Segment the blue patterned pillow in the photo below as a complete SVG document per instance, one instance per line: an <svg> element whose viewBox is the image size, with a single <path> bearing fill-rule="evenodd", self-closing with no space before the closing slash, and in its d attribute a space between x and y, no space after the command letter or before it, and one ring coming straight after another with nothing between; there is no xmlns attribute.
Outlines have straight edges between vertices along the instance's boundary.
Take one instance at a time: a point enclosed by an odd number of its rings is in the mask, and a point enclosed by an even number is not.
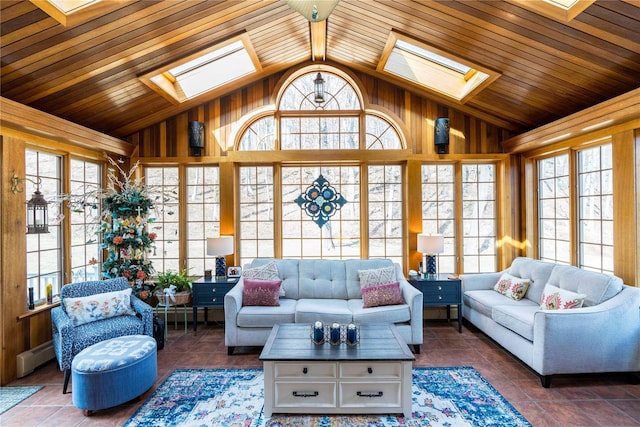
<svg viewBox="0 0 640 427"><path fill-rule="evenodd" d="M103 293L83 297L71 298L64 298L64 303L66 311L75 327L87 323L112 317L136 314L131 306L131 289L125 289L125 290Z"/></svg>

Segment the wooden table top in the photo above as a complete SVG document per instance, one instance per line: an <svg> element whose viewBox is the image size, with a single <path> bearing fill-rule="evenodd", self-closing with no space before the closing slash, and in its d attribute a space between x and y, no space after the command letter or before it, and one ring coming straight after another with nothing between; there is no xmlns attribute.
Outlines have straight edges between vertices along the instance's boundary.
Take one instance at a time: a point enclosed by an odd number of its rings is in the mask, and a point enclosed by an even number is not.
<svg viewBox="0 0 640 427"><path fill-rule="evenodd" d="M267 361L294 361L298 360L311 361L370 361L374 360L395 361L413 361L415 358L394 325L386 323L360 325L360 340L357 345L351 346L344 343L337 345L332 345L327 342L320 344L315 344L310 340L311 324L278 324L274 326L260 356L260 360Z"/></svg>

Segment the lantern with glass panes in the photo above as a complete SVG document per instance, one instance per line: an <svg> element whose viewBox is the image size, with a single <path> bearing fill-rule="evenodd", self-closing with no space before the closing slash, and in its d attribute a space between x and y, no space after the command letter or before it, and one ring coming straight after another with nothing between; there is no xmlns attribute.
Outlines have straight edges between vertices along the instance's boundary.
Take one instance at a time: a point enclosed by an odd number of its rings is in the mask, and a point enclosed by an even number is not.
<svg viewBox="0 0 640 427"><path fill-rule="evenodd" d="M11 190L13 194L24 192L22 185L26 180L36 185L36 190L32 195L31 199L27 203L27 234L32 234L49 233L48 226L48 203L40 191L41 180L39 178L35 181L29 178L19 178L14 174L11 179Z"/></svg>

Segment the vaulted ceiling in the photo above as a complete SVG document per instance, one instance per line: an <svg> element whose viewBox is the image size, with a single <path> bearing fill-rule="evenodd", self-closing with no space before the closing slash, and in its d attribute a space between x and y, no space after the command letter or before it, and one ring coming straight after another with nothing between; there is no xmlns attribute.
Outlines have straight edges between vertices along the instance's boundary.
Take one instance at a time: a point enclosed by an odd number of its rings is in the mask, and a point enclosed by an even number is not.
<svg viewBox="0 0 640 427"><path fill-rule="evenodd" d="M341 0L327 21L326 60L389 81L414 92L515 132L526 131L640 87L640 2L633 0L598 0L568 22L545 17L519 5L517 1L471 1ZM311 60L311 35L309 22L281 0L218 0L156 1L108 0L108 8L82 22L62 25L30 1L1 0L0 5L1 41L1 92L4 97L121 139L143 128L194 106L187 103L173 104L141 82L139 76L238 34L248 34L263 70L253 81ZM500 73L500 77L463 105L375 72L392 30ZM210 97L222 96L224 92L214 91Z"/></svg>

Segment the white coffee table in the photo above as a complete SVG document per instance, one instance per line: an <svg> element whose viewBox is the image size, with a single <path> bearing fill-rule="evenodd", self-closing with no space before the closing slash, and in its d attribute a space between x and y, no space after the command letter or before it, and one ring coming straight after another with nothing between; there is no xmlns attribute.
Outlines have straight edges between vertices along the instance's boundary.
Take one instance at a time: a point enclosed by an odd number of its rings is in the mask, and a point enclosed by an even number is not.
<svg viewBox="0 0 640 427"><path fill-rule="evenodd" d="M415 358L393 324L366 324L360 326L360 341L356 346L321 344L314 344L310 338L310 324L281 324L274 327L260 355L264 368L264 417L271 417L273 413L374 414L402 413L406 416L411 416L412 363Z"/></svg>

